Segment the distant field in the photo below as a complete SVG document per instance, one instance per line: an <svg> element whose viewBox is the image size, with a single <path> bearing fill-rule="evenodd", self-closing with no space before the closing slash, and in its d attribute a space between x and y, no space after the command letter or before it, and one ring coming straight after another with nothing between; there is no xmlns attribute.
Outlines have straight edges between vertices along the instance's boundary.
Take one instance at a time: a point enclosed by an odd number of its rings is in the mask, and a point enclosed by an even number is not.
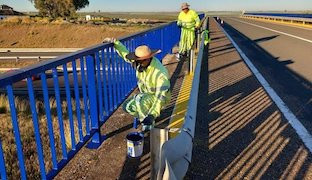
<svg viewBox="0 0 312 180"><path fill-rule="evenodd" d="M160 20L164 20L169 21L176 20L178 15L178 12L150 12L152 13L144 12L117 12L113 13L103 12L81 12L77 14L81 17L84 17L89 14L89 15L100 16L111 18L120 18L127 19L138 18L145 19Z"/></svg>
<svg viewBox="0 0 312 180"><path fill-rule="evenodd" d="M144 30L154 26L148 25L124 25L120 26L116 25L101 25L81 24L63 23L65 24L41 23L20 23L5 23L0 21L0 48L82 48L94 45L100 43L106 37L120 37ZM96 16L111 18L132 19L134 18L139 19L145 19L167 21L176 20L178 12L162 13L101 13L97 12L91 13L82 12L77 14L81 18L85 17L85 15L90 14ZM29 15L36 15L36 12L30 12Z"/></svg>
<svg viewBox="0 0 312 180"><path fill-rule="evenodd" d="M117 38L150 28L150 26L118 26L100 25L102 26L90 25L66 24L28 24L0 23L0 48L82 48L94 45L102 42L105 37L115 37Z"/></svg>

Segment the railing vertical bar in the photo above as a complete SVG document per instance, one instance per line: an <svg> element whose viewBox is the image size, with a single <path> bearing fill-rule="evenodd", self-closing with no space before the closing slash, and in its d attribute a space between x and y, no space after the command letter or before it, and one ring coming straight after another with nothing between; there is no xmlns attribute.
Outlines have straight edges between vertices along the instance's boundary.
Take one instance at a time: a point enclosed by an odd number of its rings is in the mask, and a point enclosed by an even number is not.
<svg viewBox="0 0 312 180"><path fill-rule="evenodd" d="M99 109L100 117L99 117L101 122L105 121L104 120L103 105L103 99L102 84L101 71L101 67L99 55L99 51L95 52L95 59L97 70L97 81L98 91L98 95ZM103 72L104 74L104 69L102 70Z"/></svg>
<svg viewBox="0 0 312 180"><path fill-rule="evenodd" d="M115 56L116 66L116 75L117 91L117 107L121 102L121 84L120 86L121 78L121 74L122 76L120 69L120 60L119 56L115 50L115 54L114 52Z"/></svg>
<svg viewBox="0 0 312 180"><path fill-rule="evenodd" d="M21 179L27 179L23 154L22 145L21 140L20 133L16 111L14 97L13 92L12 85L7 85L9 86L6 86L9 102L11 115L13 128L14 132L15 140L17 148L17 153L19 164L21 176Z"/></svg>
<svg viewBox="0 0 312 180"><path fill-rule="evenodd" d="M116 74L116 62L115 49L113 48L111 48L111 57L112 63L111 61L112 67L112 76L113 92L113 104L114 104L113 108L114 110L117 106L117 89Z"/></svg>
<svg viewBox="0 0 312 180"><path fill-rule="evenodd" d="M104 101L104 106L105 112L105 116L109 116L108 98L107 91L108 91L107 86L107 76L106 63L107 59L105 57L105 53L106 53L103 48L101 56L102 58L103 76L103 89L104 97L103 95Z"/></svg>
<svg viewBox="0 0 312 180"><path fill-rule="evenodd" d="M129 83L131 83L130 78L130 65L131 67L130 63L125 63L125 75L126 91L128 96L129 93L131 84ZM125 44L127 48L127 49L131 50L129 49L130 47L130 42L129 40L125 42Z"/></svg>
<svg viewBox="0 0 312 180"><path fill-rule="evenodd" d="M121 75L120 74L121 80L120 82L121 86L121 103L125 98L125 79L123 78L125 78L124 74L125 76L124 72L125 74L124 67L124 62L122 58L119 58L120 67L120 71Z"/></svg>
<svg viewBox="0 0 312 180"><path fill-rule="evenodd" d="M135 74L136 72L134 68L131 68L132 74L131 73L132 79L132 89L134 89L136 85L136 78ZM138 45L136 45L134 39L131 44L131 47L132 51L135 51L135 47ZM140 45L142 45L141 43Z"/></svg>
<svg viewBox="0 0 312 180"><path fill-rule="evenodd" d="M67 64L63 64L63 68L65 88L66 93L67 105L68 113L69 117L70 127L71 140L72 150L76 150L75 130L73 129L75 129L73 117L72 104L71 100L70 87L69 76L68 78Z"/></svg>
<svg viewBox="0 0 312 180"><path fill-rule="evenodd" d="M1 179L6 180L7 178L5 163L5 161L3 153L2 145L1 138L0 140L0 177Z"/></svg>
<svg viewBox="0 0 312 180"><path fill-rule="evenodd" d="M47 123L49 136L51 153L52 157L52 168L56 170L57 168L57 157L56 153L55 144L54 134L52 121L51 114L51 109L49 100L48 89L46 78L46 74L44 73L45 72L41 73L41 78L43 93L45 109L47 119Z"/></svg>
<svg viewBox="0 0 312 180"><path fill-rule="evenodd" d="M107 57L108 73L108 79L109 95L108 93L109 99L109 107L110 113L113 112L113 92L112 85L113 87L112 82L112 76L111 71L112 73L111 63L112 59L111 58L111 48L108 48L107 51Z"/></svg>
<svg viewBox="0 0 312 180"><path fill-rule="evenodd" d="M83 94L84 111L85 117L86 134L89 135L90 135L90 126L89 115L88 100L87 89L86 85L85 70L84 62L84 57L82 57L80 58L81 74L81 78Z"/></svg>
<svg viewBox="0 0 312 180"><path fill-rule="evenodd" d="M46 179L46 174L44 160L42 145L41 140L39 127L38 116L36 108L36 103L34 95L34 91L31 77L28 77L27 80L28 93L29 97L31 110L33 123L35 136L36 146L37 151L38 155L39 165L40 169L41 179Z"/></svg>
<svg viewBox="0 0 312 180"><path fill-rule="evenodd" d="M91 126L92 130L96 130L96 131L92 137L92 143L99 144L100 142L100 134L98 112L97 96L96 79L95 75L96 69L95 71L94 57L89 55L89 56L86 57L87 75L88 79L88 92L90 103L90 108ZM91 106L92 104L92 108Z"/></svg>
<svg viewBox="0 0 312 180"><path fill-rule="evenodd" d="M67 159L67 153L65 137L64 132L64 127L62 115L62 110L60 94L59 83L58 78L57 71L54 67L52 70L53 75L54 87L55 91L55 95L57 106L57 111L59 127L60 131L61 139L62 149L63 159Z"/></svg>
<svg viewBox="0 0 312 180"><path fill-rule="evenodd" d="M133 86L132 72L132 68L129 64L128 66L128 70L129 82L129 92L131 90ZM130 52L134 51L132 49L132 41L134 40L130 39L132 40L129 40L128 48Z"/></svg>
<svg viewBox="0 0 312 180"><path fill-rule="evenodd" d="M82 142L83 140L83 136L82 123L81 114L80 101L79 88L79 84L77 72L76 61L72 61L73 72L74 84L74 88L76 107L76 112L78 124L79 140L79 142Z"/></svg>

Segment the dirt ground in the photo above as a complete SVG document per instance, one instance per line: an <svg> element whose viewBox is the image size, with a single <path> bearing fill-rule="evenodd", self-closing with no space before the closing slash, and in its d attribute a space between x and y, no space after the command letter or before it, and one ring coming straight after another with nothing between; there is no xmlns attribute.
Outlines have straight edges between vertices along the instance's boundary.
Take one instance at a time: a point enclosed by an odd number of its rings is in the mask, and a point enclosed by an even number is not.
<svg viewBox="0 0 312 180"><path fill-rule="evenodd" d="M82 48L91 46L102 42L105 37L116 37L116 38L131 34L150 28L150 26L113 26L103 25L99 26L95 25L62 24L24 24L4 23L0 23L0 48Z"/></svg>
<svg viewBox="0 0 312 180"><path fill-rule="evenodd" d="M149 134L145 134L144 145L144 151L142 157L134 159L126 156L126 136L129 132L138 131L132 127L133 125L133 117L127 114L119 107L116 111L103 126L101 129L102 134L106 134L106 139L98 149L92 150L85 147L80 150L80 151L69 163L56 177L55 180L72 179L146 179L150 179L150 168L151 164L150 159ZM163 61L169 71L171 78L172 99L168 106L162 111L161 115L157 120L157 125L162 126L168 123L175 103L175 101L182 83L185 71L185 63L176 61L174 55L168 55ZM137 93L135 90L132 94Z"/></svg>

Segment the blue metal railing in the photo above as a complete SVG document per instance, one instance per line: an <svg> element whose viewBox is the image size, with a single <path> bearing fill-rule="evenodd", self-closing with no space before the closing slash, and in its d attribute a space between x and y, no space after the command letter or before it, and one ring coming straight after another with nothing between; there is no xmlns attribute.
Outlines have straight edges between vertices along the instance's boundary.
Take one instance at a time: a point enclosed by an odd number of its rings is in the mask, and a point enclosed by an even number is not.
<svg viewBox="0 0 312 180"><path fill-rule="evenodd" d="M20 177L21 179L25 179L29 176L25 162L28 157L24 158L22 135L19 127L24 123L19 121L19 114L16 102L16 97L19 96L29 100L34 132L34 137L37 150L38 162L32 161L33 164L37 163L39 167L41 179L52 179L74 156L91 138L91 142L87 146L91 148L98 147L103 139L101 136L100 128L110 116L126 98L136 86L135 70L127 63L120 58L114 49L112 44L106 44L97 45L77 52L40 63L36 65L24 68L18 71L6 73L0 76L0 90L6 94L9 104L10 111ZM176 22L172 22L158 27L120 39L120 40L130 51L134 51L135 47L142 44L146 44L152 49L162 49L161 53L157 55L157 59L162 59L166 54L170 53L173 46L178 42L180 34L180 29L176 26ZM6 154L2 147L3 140L0 136L0 179L7 179L7 173L6 168L10 166L5 160ZM37 102L42 102L44 106L44 119L49 142L42 142L42 128L40 124ZM50 102L52 97L55 101L56 107L54 110L55 114L53 118L51 103ZM66 132L69 134L70 141L66 143ZM43 149L44 145L49 147L48 157L46 150ZM66 130L65 122L68 122L69 131ZM24 89L25 93L16 95L21 92L20 89ZM41 78L36 82L34 82L34 77ZM66 108L61 108L66 101ZM57 135L58 139L60 146L57 146ZM201 19L205 16L201 13L200 17ZM17 85L19 82L19 85L24 83L23 87ZM49 167L46 162L51 162ZM57 129L53 123L57 124Z"/></svg>
<svg viewBox="0 0 312 180"><path fill-rule="evenodd" d="M102 142L100 128L108 118L126 98L136 86L135 70L127 63L122 60L118 55L111 44L100 44L80 51L13 72L8 73L0 76L0 88L6 92L10 106L10 110L17 153L17 157L21 180L27 178L27 172L25 164L25 156L23 152L23 142L21 137L19 117L15 101L17 89L15 83L21 83L25 78L27 81L24 86L27 87L23 96L29 99L30 105L38 158L39 162L32 162L39 164L40 170L40 175L42 179L50 179L54 177L83 146L91 138L90 147L98 146ZM162 49L162 53L158 54L157 58L162 59L166 54L171 52L172 47L179 41L179 30L175 22L126 37L119 40L132 52L139 44L145 44L151 47L151 49ZM42 142L41 138L36 101L42 101L44 105L49 141L50 142ZM0 142L0 169L1 179L7 179L6 167L10 166L5 163L6 152L2 149L3 138ZM56 102L57 122L59 127L57 131L52 122L51 106L49 101L52 96ZM69 122L70 148L66 142L64 123L66 116ZM57 152L55 139L56 133L60 137L61 151L61 158L57 158ZM48 145L50 149L50 157L46 157L43 148L44 143ZM32 80L35 75L40 77L39 85ZM52 167L49 169L46 164L47 160L52 162ZM67 109L62 109L62 103L67 102Z"/></svg>

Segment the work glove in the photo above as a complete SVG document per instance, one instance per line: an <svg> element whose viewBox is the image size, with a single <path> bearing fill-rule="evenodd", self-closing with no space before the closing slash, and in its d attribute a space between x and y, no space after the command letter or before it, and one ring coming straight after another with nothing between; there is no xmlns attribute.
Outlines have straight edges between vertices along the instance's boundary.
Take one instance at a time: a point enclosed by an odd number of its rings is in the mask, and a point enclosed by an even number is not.
<svg viewBox="0 0 312 180"><path fill-rule="evenodd" d="M177 22L177 26L181 28L182 27L182 23L183 22L179 21Z"/></svg>
<svg viewBox="0 0 312 180"><path fill-rule="evenodd" d="M116 38L112 38L114 37L110 38L108 37L104 39L103 42L104 43L112 43L116 42Z"/></svg>
<svg viewBox="0 0 312 180"><path fill-rule="evenodd" d="M152 125L155 118L153 117L155 116L149 115L147 117L146 116L142 122L142 124L147 125Z"/></svg>

